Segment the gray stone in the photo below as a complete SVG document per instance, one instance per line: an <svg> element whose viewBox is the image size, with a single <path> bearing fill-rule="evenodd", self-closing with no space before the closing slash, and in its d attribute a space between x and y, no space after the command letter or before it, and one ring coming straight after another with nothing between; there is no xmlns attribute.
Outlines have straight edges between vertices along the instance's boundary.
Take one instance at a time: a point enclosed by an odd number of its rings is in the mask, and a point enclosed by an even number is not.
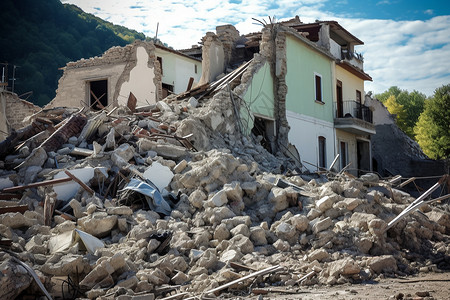
<svg viewBox="0 0 450 300"><path fill-rule="evenodd" d="M372 257L367 260L367 265L376 273L389 272L393 272L397 271L397 264L395 258L391 255L383 255L385 256Z"/></svg>
<svg viewBox="0 0 450 300"><path fill-rule="evenodd" d="M220 261L223 262L227 263L230 262L237 262L241 259L242 255L239 250L227 250L222 253L220 257Z"/></svg>
<svg viewBox="0 0 450 300"><path fill-rule="evenodd" d="M286 252L290 251L291 248L289 242L279 239L272 245L277 249L277 250L282 252Z"/></svg>
<svg viewBox="0 0 450 300"><path fill-rule="evenodd" d="M179 174L180 173L184 171L182 170L185 170L188 165L187 161L183 159L183 160L178 163L173 169L173 171L175 174Z"/></svg>
<svg viewBox="0 0 450 300"><path fill-rule="evenodd" d="M358 274L362 270L361 269L358 265L353 259L348 257L348 258L341 259L330 263L329 268L330 276L337 278L341 275L347 276L350 275Z"/></svg>
<svg viewBox="0 0 450 300"><path fill-rule="evenodd" d="M322 212L324 212L332 207L334 203L335 199L335 197L331 196L326 196L324 197L323 197L316 202L316 208Z"/></svg>
<svg viewBox="0 0 450 300"><path fill-rule="evenodd" d="M189 198L188 198L191 205L196 208L202 208L203 206L203 204L206 199L207 198L205 194L201 189L197 189L189 195Z"/></svg>
<svg viewBox="0 0 450 300"><path fill-rule="evenodd" d="M180 271L178 273L171 278L171 280L174 284L179 285L186 283L191 279L184 273Z"/></svg>
<svg viewBox="0 0 450 300"><path fill-rule="evenodd" d="M268 197L269 201L272 203L274 211L277 212L281 211L289 207L289 204L287 198L286 192L284 189L277 187L273 187Z"/></svg>
<svg viewBox="0 0 450 300"><path fill-rule="evenodd" d="M243 224L240 224L235 227L236 228L231 229L230 233L234 236L241 234L247 237L250 237L250 231L247 225Z"/></svg>
<svg viewBox="0 0 450 300"><path fill-rule="evenodd" d="M106 213L98 212L88 216L77 220L83 231L84 231L96 237L104 237L110 234L111 230L116 226L118 218L117 215L107 215Z"/></svg>
<svg viewBox="0 0 450 300"><path fill-rule="evenodd" d="M215 194L212 198L205 203L206 206L209 207L219 207L223 206L228 203L228 199L225 191L223 190L221 190Z"/></svg>
<svg viewBox="0 0 450 300"><path fill-rule="evenodd" d="M265 231L262 227L258 226L256 226L250 228L250 238L254 245L257 246L262 246L267 244L267 241Z"/></svg>
<svg viewBox="0 0 450 300"><path fill-rule="evenodd" d="M117 207L108 207L107 210L106 209L108 215L132 215L133 213L133 212L131 208L127 206L121 206Z"/></svg>
<svg viewBox="0 0 450 300"><path fill-rule="evenodd" d="M307 230L309 224L309 220L306 216L297 214L291 217L290 220L291 224L295 227L297 231L302 232L306 231L306 228Z"/></svg>
<svg viewBox="0 0 450 300"><path fill-rule="evenodd" d="M330 257L330 254L324 249L317 249L309 253L307 257L309 261L313 261L316 260L320 262Z"/></svg>
<svg viewBox="0 0 450 300"><path fill-rule="evenodd" d="M215 230L214 233L213 237L220 242L223 240L225 240L229 239L230 235L230 231L228 230L226 225L222 223L223 224L218 225Z"/></svg>
<svg viewBox="0 0 450 300"><path fill-rule="evenodd" d="M29 218L22 214L17 212L18 213L7 213L0 215L0 224L2 224L13 229L17 229L23 227L30 227L34 225L38 224L38 220Z"/></svg>
<svg viewBox="0 0 450 300"><path fill-rule="evenodd" d="M41 267L41 271L44 273L57 276L66 276L69 274L78 274L86 270L90 270L89 263L85 260L84 260L82 255L78 255L68 254L64 256L57 254L52 257L48 259L46 263Z"/></svg>

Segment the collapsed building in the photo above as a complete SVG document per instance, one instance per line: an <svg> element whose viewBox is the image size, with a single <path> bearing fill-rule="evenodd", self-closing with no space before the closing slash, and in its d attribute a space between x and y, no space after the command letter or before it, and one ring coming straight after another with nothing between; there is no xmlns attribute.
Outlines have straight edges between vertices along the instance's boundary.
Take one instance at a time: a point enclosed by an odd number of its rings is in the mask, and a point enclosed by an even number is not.
<svg viewBox="0 0 450 300"><path fill-rule="evenodd" d="M358 177L345 169L351 160L358 164L357 140L368 142L373 130L368 113L362 105L347 111L332 99L339 90L333 74L342 82L342 99L363 90L360 83L369 78L346 66L338 67L331 52L308 38L315 32L340 40L340 47L351 38L334 22L314 23L310 32L296 18L285 24L270 24L259 33L242 36L231 26L219 27L217 34L208 33L202 41L202 73L197 84L150 104L139 102L140 95L130 90L137 100L118 101L119 95L110 102L97 106L101 96L90 89L89 76L77 81L83 95L93 92L98 99L73 102L72 108L55 108L73 73L67 69L66 79L61 79L57 97L50 106L34 114L27 125L1 143L0 151L0 232L2 245L0 283L3 298L40 294L50 299L54 297L101 299L181 299L191 297L207 298L227 289L229 297L275 286L284 286L294 291L317 284L334 285L448 270L450 225L447 205L436 205L449 195L432 200L426 197L431 190L416 200L403 190L400 178L383 179L372 172ZM310 84L305 89L306 96L293 97L295 76L301 76L287 64L296 62L295 68L301 68L299 51L314 65L306 69ZM335 157L336 142L348 141L345 158L334 170L328 166ZM322 174L302 173L306 161L324 170ZM157 57L149 55L146 62L149 69L159 69ZM432 187L444 193L449 180L444 177ZM293 126L304 126L307 130L304 142L294 143L301 129ZM352 89L346 79L358 77ZM305 31L299 31L287 25L299 25ZM162 81L156 81L155 89L162 88ZM307 153L307 146L313 148L314 155Z"/></svg>

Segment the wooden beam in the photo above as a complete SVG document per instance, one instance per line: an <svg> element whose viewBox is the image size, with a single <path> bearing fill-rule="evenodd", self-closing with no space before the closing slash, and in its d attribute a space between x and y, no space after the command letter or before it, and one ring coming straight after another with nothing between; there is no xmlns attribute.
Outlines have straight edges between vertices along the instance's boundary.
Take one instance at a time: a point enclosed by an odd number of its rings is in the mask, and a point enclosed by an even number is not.
<svg viewBox="0 0 450 300"><path fill-rule="evenodd" d="M186 91L192 90L191 89L194 82L194 78L192 77L190 77L189 80L188 85Z"/></svg>
<svg viewBox="0 0 450 300"><path fill-rule="evenodd" d="M23 214L23 213L29 209L28 206L29 205L20 205L18 206L12 206L4 207L0 208L0 214L2 214L12 212L18 212Z"/></svg>
<svg viewBox="0 0 450 300"><path fill-rule="evenodd" d="M72 180L76 182L88 192L92 195L95 195L95 191L93 190L83 182L74 175L67 170L64 170L65 174L69 176Z"/></svg>
<svg viewBox="0 0 450 300"><path fill-rule="evenodd" d="M39 182L33 183L28 185L18 186L7 188L3 189L1 192L7 193L19 191L25 189L37 187L41 186L52 185L67 182L72 181L73 180L69 177L70 178L65 178L55 179Z"/></svg>

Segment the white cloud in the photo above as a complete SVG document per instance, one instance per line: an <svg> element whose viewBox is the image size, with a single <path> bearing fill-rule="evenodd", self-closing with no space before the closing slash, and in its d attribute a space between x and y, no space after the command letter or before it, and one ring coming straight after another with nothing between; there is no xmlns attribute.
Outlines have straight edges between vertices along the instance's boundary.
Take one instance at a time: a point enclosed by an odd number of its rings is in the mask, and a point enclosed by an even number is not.
<svg viewBox="0 0 450 300"><path fill-rule="evenodd" d="M143 1L121 0L62 0L79 6L86 11L114 23L142 32L151 37L155 36L157 24L159 22L158 38L176 49L187 48L198 43L207 31L215 31L215 26L229 23L234 24L241 34L258 31L262 28L252 18L269 22L268 16L275 17L279 21L299 15L303 22L313 22L317 19L324 20L336 20L357 37L364 41L365 45L357 47L356 51L364 54L365 71L371 75L374 81L366 83L366 89L379 93L394 85L410 91L416 89L429 95L433 94L434 89L450 82L450 16L435 17L425 21L410 21L376 20L349 18L338 18L327 11L326 0L305 0L301 1L283 0L276 1L262 0L243 0L238 4L225 0L210 1L202 0L183 1L179 0L155 0ZM380 1L379 4L390 4L390 1Z"/></svg>

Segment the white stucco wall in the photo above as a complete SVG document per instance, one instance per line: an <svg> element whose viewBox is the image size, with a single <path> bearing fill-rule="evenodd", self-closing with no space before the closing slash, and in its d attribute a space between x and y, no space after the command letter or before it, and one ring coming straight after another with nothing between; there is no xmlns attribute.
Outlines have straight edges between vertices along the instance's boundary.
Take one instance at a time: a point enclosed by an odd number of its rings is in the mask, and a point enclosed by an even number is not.
<svg viewBox="0 0 450 300"><path fill-rule="evenodd" d="M136 51L137 51L137 61L136 65L130 72L129 80L124 82L120 87L120 91L118 97L118 105L126 105L127 103L130 92L132 92L137 99L137 106L142 106L156 103L156 88L153 80L155 76L154 72L154 68L148 67L149 55L144 47L138 47Z"/></svg>
<svg viewBox="0 0 450 300"><path fill-rule="evenodd" d="M317 171L317 168L309 164L305 163L305 161L318 166L319 163L318 137L322 136L326 138L326 167L328 167L334 159L335 155L335 139L333 127L333 123L332 123L290 111L286 111L287 117L290 128L288 139L297 148L304 167L311 171Z"/></svg>
<svg viewBox="0 0 450 300"><path fill-rule="evenodd" d="M353 134L348 132L337 129L336 130L336 153L341 155L340 150L340 142L346 142L347 144L347 164L351 163L349 169L356 169L357 167L357 142L356 135ZM335 169L340 171L345 166L341 165L341 159L339 159L335 165L334 167Z"/></svg>
<svg viewBox="0 0 450 300"><path fill-rule="evenodd" d="M156 55L162 58L162 83L167 84L174 86L174 93L178 94L186 90L189 82L190 77L194 77L194 85L199 82L200 78L202 74L202 62L192 59L164 50L160 48L156 48ZM195 65L197 65L197 73L195 73Z"/></svg>

